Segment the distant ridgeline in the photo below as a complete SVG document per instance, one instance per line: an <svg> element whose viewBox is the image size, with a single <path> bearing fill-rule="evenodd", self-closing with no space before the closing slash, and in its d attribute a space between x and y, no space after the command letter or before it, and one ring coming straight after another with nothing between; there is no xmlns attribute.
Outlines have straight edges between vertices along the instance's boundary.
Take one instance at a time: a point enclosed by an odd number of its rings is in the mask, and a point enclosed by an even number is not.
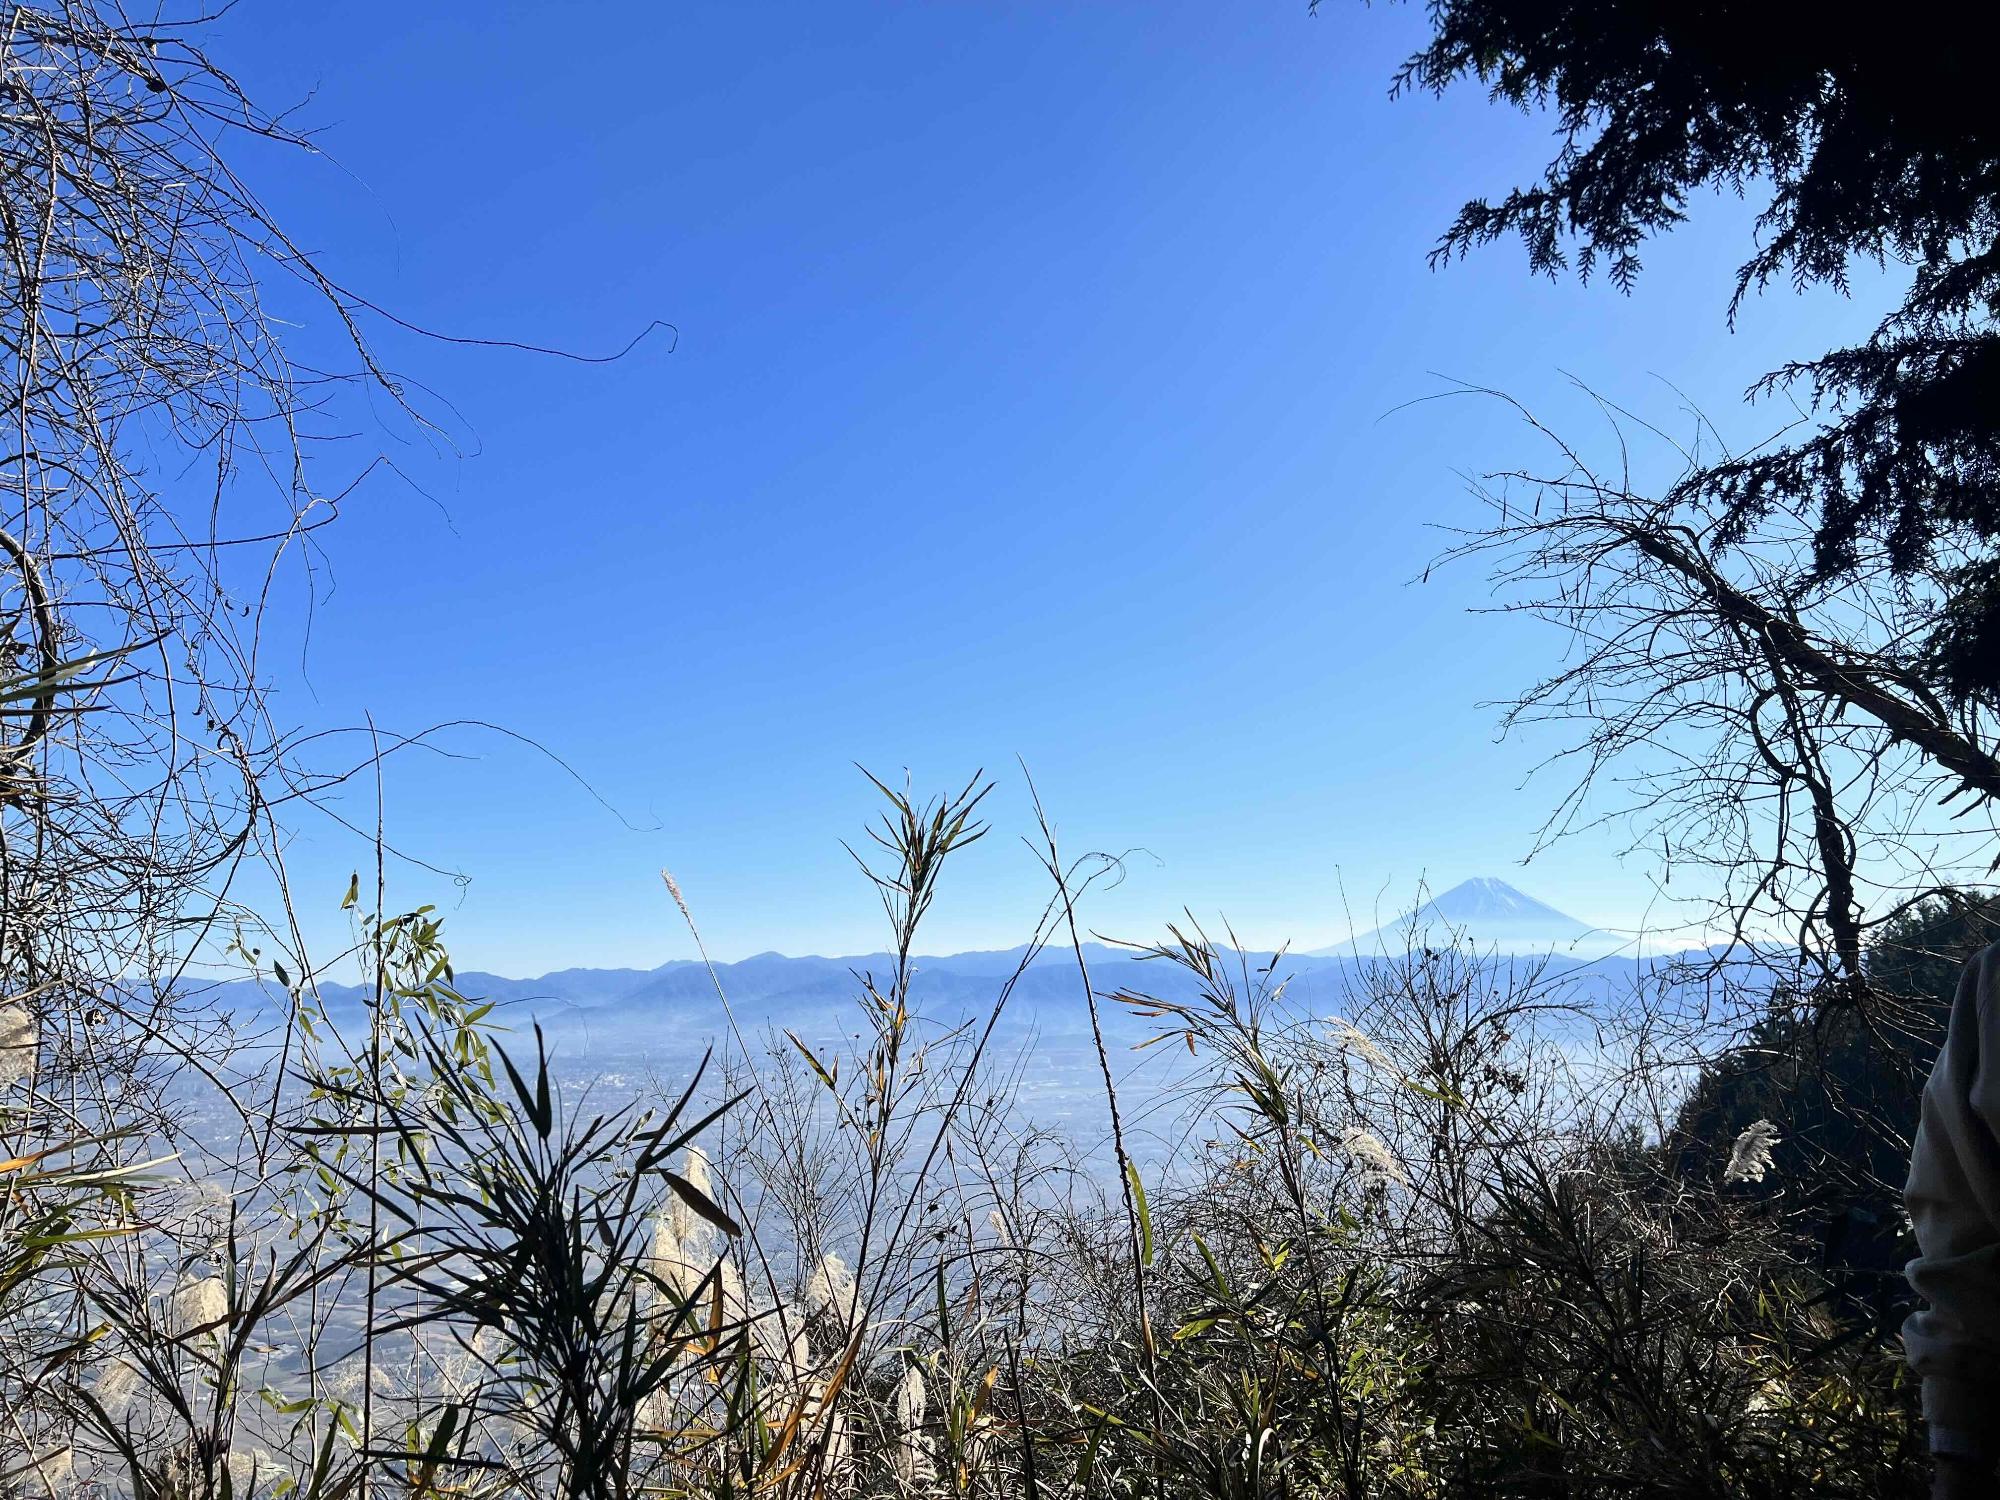
<svg viewBox="0 0 2000 1500"><path fill-rule="evenodd" d="M1476 955L1490 984L1533 978L1542 999L1597 1015L1644 990L1701 1015L1719 985L1735 985L1727 1029L1690 1086L1661 1147L1688 1180L1716 1178L1738 1134L1760 1119L1778 1127L1773 1169L1787 1183L1783 1209L1823 1242L1827 1261L1875 1277L1869 1291L1889 1312L1901 1293L1900 1181L1922 1081L1932 1062L1959 968L1973 951L2000 938L2000 903L1947 893L1889 923L1870 947L1868 968L1877 996L1859 1007L1832 1012L1771 981L1783 967L1747 952L1605 953L1616 939L1491 878L1465 882L1395 921L1326 951L1283 955L1268 977L1286 981L1282 1017L1304 1023L1354 1017L1382 969L1410 964L1411 943ZM456 987L469 998L494 1002L509 1051L527 1049L531 1022L543 1025L566 1074L604 1079L613 1092L646 1071L681 1077L712 1043L728 1054L732 1019L754 1055L785 1030L820 1049L860 1033L862 976L885 982L893 960L886 952L838 958L767 953L714 967L680 959L650 970L570 968L526 980L460 970ZM930 1039L984 1019L1004 985L1014 980L994 1041L996 1062L1033 1050L1034 1064L1014 1075L1022 1106L1037 1124L1094 1133L1103 1103L1075 953L1046 949L1023 968L1024 948L919 958L912 996ZM1175 1078L1207 1067L1177 1047L1132 1051L1172 1022L1137 1015L1107 998L1124 993L1186 1003L1199 997L1187 970L1119 947L1089 942L1082 951L1119 1072L1145 1094L1171 1093ZM245 1031L279 1032L282 995L253 980L215 985L207 1001L240 1017ZM349 1039L366 1034L365 992L355 986L321 985L320 996L331 1022ZM1256 989L1270 952L1234 954L1228 978L1240 994ZM1550 1038L1581 1053L1595 1044L1589 1023L1555 1016Z"/></svg>
<svg viewBox="0 0 2000 1500"><path fill-rule="evenodd" d="M716 993L719 984L737 1024L747 1035L779 1026L814 1041L849 1035L861 1024L854 1008L864 974L885 980L894 960L886 952L835 958L765 953L709 969L697 961L675 960L650 970L571 968L524 980L462 969L456 987L468 997L496 1003L496 1018L522 1030L538 1020L574 1059L610 1050L664 1059L726 1034L730 1019ZM1288 980L1286 1013L1296 1018L1353 1015L1358 976L1371 965L1400 963L1413 947L1458 947L1522 975L1537 964L1581 1001L1622 994L1665 973L1669 960L1555 910L1496 879L1467 881L1384 926L1324 950L1283 955L1271 977ZM1089 1020L1075 954L1065 947L1040 952L1014 982L1001 1033L1010 1039L1033 1034L1054 1043L1087 1035ZM945 1025L983 1013L1024 960L1024 948L920 957L913 994L928 1020ZM1101 997L1127 992L1181 1001L1195 998L1195 980L1178 966L1144 959L1132 949L1087 942L1083 949L1092 987ZM253 981L218 985L215 1000L245 1013L275 1007L281 997ZM356 987L322 984L319 994L337 1025L361 1013L366 995ZM1155 1025L1110 1004L1100 1010L1120 1047L1144 1038ZM1241 953L1230 979L1246 991L1273 957L1269 951Z"/></svg>

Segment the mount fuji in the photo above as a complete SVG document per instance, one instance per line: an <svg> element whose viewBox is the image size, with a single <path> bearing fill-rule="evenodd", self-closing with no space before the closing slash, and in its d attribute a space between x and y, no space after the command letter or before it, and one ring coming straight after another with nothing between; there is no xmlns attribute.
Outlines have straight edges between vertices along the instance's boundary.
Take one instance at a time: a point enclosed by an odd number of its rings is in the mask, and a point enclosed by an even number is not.
<svg viewBox="0 0 2000 1500"><path fill-rule="evenodd" d="M1465 942L1481 950L1510 954L1573 952L1581 945L1617 947L1615 936L1572 917L1498 879L1481 877L1464 881L1376 929L1311 952L1307 956L1366 956L1401 952L1423 943L1438 944Z"/></svg>

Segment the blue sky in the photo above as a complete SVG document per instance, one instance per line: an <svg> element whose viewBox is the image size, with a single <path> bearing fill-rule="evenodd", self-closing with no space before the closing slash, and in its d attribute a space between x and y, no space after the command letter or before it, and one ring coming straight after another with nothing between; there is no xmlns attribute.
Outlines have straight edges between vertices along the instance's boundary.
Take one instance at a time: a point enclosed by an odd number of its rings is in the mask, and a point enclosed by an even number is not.
<svg viewBox="0 0 2000 1500"><path fill-rule="evenodd" d="M1549 669L1560 641L1535 625L1467 614L1486 592L1475 570L1424 573L1446 526L1474 518L1462 478L1533 451L1494 403L1437 400L1442 375L1505 388L1596 442L1604 430L1569 376L1670 425L1692 399L1739 441L1776 424L1737 399L1757 373L1865 327L1874 301L1768 294L1729 333L1722 316L1751 213L1722 201L1652 250L1637 294L1532 280L1511 243L1435 272L1424 257L1460 201L1530 175L1547 157L1548 125L1490 108L1480 91L1389 101L1389 74L1421 38L1422 11L1403 6L1153 3L290 5L250 0L213 27L212 49L262 103L317 131L324 159L253 153L246 174L332 273L412 321L470 336L609 350L656 317L680 330L604 367L378 335L466 449L394 437L402 475L365 488L327 539L310 644L279 642L276 713L294 726L484 719L536 738L577 770L618 816L532 751L474 730L441 741L464 758L398 757L384 788L393 838L468 883L401 867L393 900L443 904L462 964L519 974L570 964L651 964L692 951L654 872L676 871L718 956L878 947L880 916L840 846L877 808L854 763L934 789L989 770L996 835L967 855L934 915L932 949L1015 943L1041 903L1018 756L1029 765L1070 851L1144 849L1085 914L1100 931L1147 937L1185 904L1262 942L1324 943L1405 905L1417 882L1496 874L1588 921L1628 926L1648 911L1651 869L1610 835L1570 842L1519 868L1561 782L1521 782L1554 741L1494 744L1495 701ZM332 823L303 819L287 852L297 895L320 933L363 850ZM294 335L308 355L330 338L322 316ZM342 811L372 821L372 791L355 791Z"/></svg>

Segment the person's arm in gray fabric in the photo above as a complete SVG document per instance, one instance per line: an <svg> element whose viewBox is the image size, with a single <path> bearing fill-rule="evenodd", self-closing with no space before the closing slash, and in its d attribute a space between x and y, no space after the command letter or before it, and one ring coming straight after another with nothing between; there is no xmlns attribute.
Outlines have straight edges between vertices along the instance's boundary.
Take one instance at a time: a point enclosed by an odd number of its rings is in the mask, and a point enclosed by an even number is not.
<svg viewBox="0 0 2000 1500"><path fill-rule="evenodd" d="M1954 1462L1990 1468L2000 1453L2000 945L1978 954L1961 975L1944 1044L1922 1098L1921 1122L1914 1145L1905 1198L1920 1252L1907 1268L1911 1285L1929 1305L1912 1314L1903 1328L1909 1364L1922 1379L1924 1412L1930 1427L1932 1451Z"/></svg>

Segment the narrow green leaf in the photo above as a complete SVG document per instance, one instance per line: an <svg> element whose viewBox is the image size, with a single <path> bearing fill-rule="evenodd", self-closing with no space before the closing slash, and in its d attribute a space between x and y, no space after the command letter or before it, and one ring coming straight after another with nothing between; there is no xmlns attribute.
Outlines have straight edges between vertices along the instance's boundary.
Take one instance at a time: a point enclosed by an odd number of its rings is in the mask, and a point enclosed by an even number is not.
<svg viewBox="0 0 2000 1500"><path fill-rule="evenodd" d="M662 1169L671 1188L693 1211L731 1236L739 1236L742 1231L737 1222L702 1191L670 1169Z"/></svg>
<svg viewBox="0 0 2000 1500"><path fill-rule="evenodd" d="M1127 1174L1133 1193L1141 1240L1141 1260L1144 1265L1151 1266L1154 1258L1153 1234L1148 1203L1136 1164L1127 1161Z"/></svg>

